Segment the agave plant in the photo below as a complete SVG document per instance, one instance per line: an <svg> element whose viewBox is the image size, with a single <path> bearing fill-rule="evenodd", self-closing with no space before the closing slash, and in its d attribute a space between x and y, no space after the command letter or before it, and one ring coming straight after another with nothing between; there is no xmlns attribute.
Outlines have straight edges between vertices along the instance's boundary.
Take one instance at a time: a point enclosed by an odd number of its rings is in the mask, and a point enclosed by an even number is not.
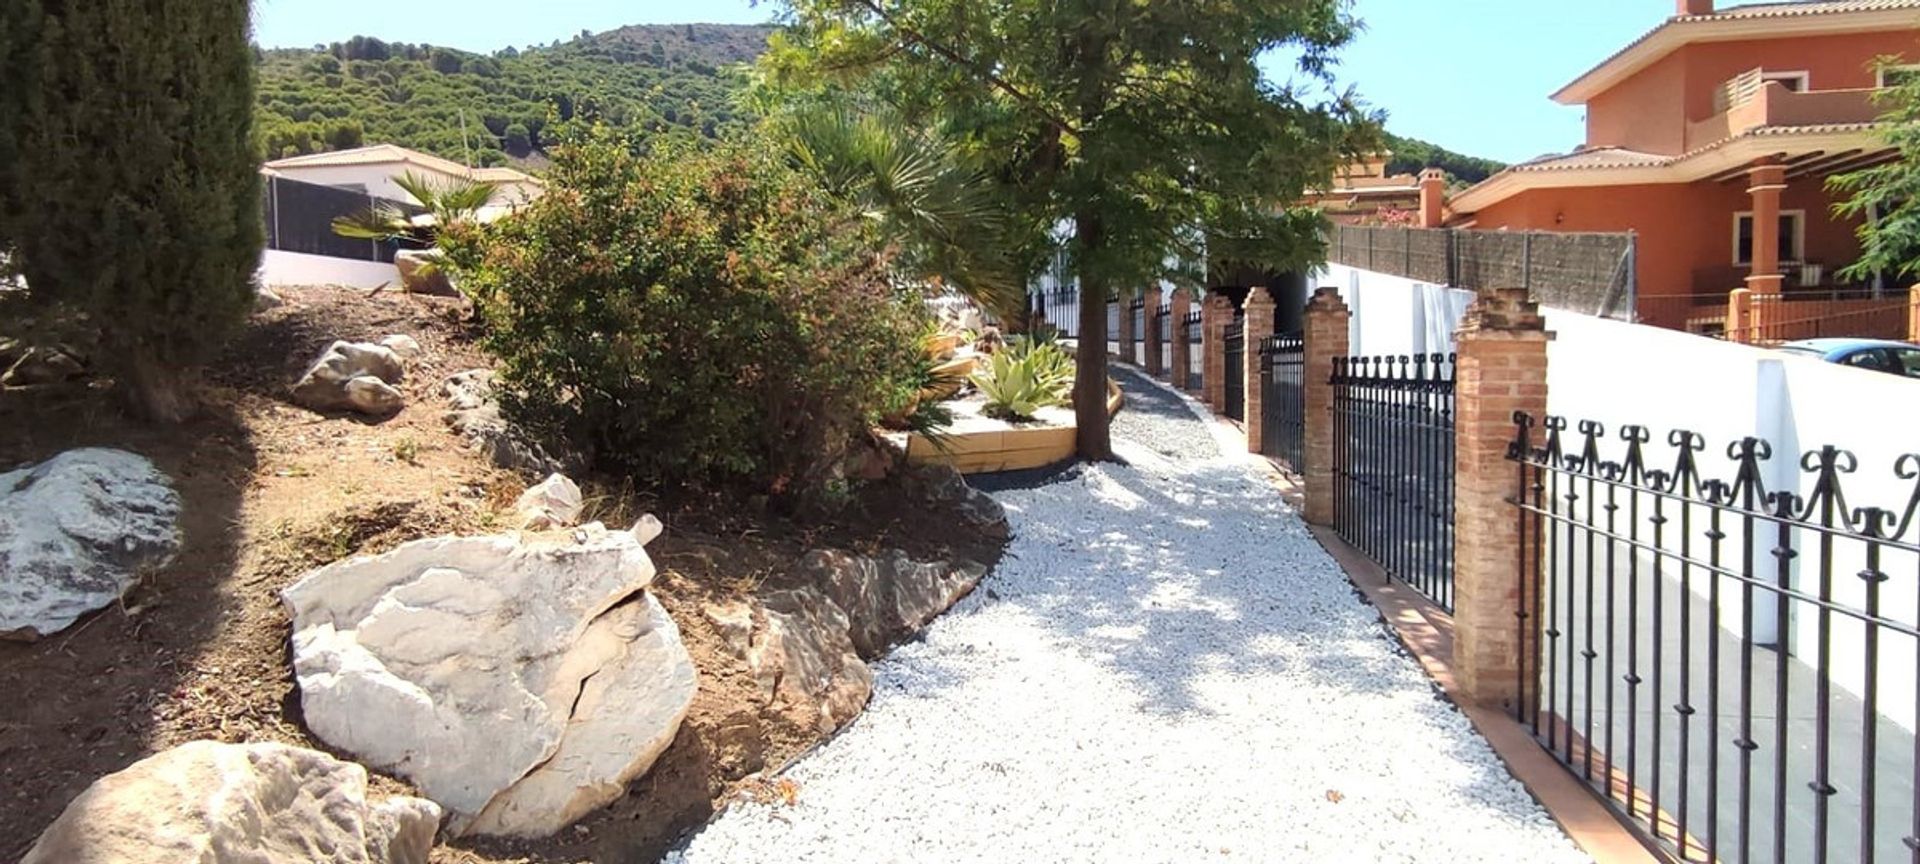
<svg viewBox="0 0 1920 864"><path fill-rule="evenodd" d="M380 201L365 209L333 220L332 231L339 236L380 241L409 240L425 245L432 245L441 227L472 219L497 196L498 183L459 179L441 183L410 171L391 179L432 217L429 224L418 223L401 208L389 202Z"/></svg>
<svg viewBox="0 0 1920 864"><path fill-rule="evenodd" d="M1015 422L1032 420L1040 409L1067 404L1075 379L1075 366L1068 354L1056 341L1038 339L1016 339L1009 344L1008 349L993 354L987 369L975 373L973 380L987 400L983 413L989 416Z"/></svg>

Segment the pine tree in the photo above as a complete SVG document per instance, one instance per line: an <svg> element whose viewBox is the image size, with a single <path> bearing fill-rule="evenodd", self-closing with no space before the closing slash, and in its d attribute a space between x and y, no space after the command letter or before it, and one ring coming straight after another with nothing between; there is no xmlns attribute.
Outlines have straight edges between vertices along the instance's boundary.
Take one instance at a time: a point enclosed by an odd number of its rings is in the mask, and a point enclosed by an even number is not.
<svg viewBox="0 0 1920 864"><path fill-rule="evenodd" d="M3 0L8 31L34 35L0 42L12 94L5 99L14 158L0 181L0 236L11 240L32 301L82 315L99 333L101 366L115 376L137 414L172 422L193 413L192 371L217 349L250 308L262 238L261 189L252 130L253 86L247 0Z"/></svg>

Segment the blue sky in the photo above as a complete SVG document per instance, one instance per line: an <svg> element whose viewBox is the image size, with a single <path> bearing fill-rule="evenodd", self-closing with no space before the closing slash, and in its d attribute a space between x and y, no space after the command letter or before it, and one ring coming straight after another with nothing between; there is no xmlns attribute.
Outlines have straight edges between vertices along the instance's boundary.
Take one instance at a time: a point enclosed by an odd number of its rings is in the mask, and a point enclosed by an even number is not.
<svg viewBox="0 0 1920 864"><path fill-rule="evenodd" d="M1547 95L1673 13L1674 0L1358 0L1357 9L1369 29L1342 56L1341 75L1371 103L1390 112L1389 129L1464 153L1512 161L1572 148L1583 141L1582 111L1552 104ZM362 34L390 40L442 44L477 51L541 43L633 23L751 23L769 20L775 7L763 1L757 8L745 0L416 0L256 0L256 37L269 47L312 45Z"/></svg>

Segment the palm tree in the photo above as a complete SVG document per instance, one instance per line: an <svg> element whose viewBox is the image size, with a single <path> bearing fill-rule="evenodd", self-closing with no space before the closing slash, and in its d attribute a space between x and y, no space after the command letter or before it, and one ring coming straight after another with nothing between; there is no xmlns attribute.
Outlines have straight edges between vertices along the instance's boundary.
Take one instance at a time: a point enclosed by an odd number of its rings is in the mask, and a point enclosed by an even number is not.
<svg viewBox="0 0 1920 864"><path fill-rule="evenodd" d="M492 203L498 192L498 183L458 179L440 183L410 171L391 179L431 216L430 221L409 216L406 211L391 202L382 200L359 212L337 218L331 223L334 233L343 237L381 241L407 240L431 247L442 227L474 219L483 208Z"/></svg>
<svg viewBox="0 0 1920 864"><path fill-rule="evenodd" d="M851 112L846 106L812 103L795 109L775 123L785 136L791 161L835 196L881 224L887 239L901 248L901 264L913 278L946 284L1006 320L1017 320L1026 307L1026 284L1014 255L1007 209L1001 205L994 176L966 159L958 143L934 131L914 128L890 110Z"/></svg>

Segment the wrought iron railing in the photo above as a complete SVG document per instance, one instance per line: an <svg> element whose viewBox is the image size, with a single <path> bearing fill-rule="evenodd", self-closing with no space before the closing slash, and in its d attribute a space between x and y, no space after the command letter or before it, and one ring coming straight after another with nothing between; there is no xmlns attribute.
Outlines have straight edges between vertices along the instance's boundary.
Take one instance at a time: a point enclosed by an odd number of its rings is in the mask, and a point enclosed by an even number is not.
<svg viewBox="0 0 1920 864"><path fill-rule="evenodd" d="M1267 336L1259 344L1262 397L1261 454L1280 460L1296 473L1303 471L1305 427L1305 342L1300 334Z"/></svg>
<svg viewBox="0 0 1920 864"><path fill-rule="evenodd" d="M1650 430L1630 425L1610 439L1601 425L1519 416L1510 456L1517 468L1515 503L1521 531L1518 716L1558 760L1594 787L1627 821L1686 861L1914 861L1920 854L1920 808L1913 791L1920 764L1913 733L1920 693L1920 456L1905 455L1865 479L1853 454L1830 446L1807 452L1794 464L1774 464L1774 448L1751 437L1728 445L1722 470L1711 469L1703 436L1675 430L1656 454ZM1881 491L1884 506L1854 506L1842 486L1866 483Z"/></svg>
<svg viewBox="0 0 1920 864"><path fill-rule="evenodd" d="M1335 528L1343 539L1372 558L1391 577L1407 584L1450 612L1453 600L1455 433L1454 410L1455 356L1438 355L1335 358L1333 419Z"/></svg>
<svg viewBox="0 0 1920 864"><path fill-rule="evenodd" d="M1224 412L1229 418L1244 421L1246 333L1244 317L1237 317L1224 328L1223 346L1224 356L1223 397L1225 402Z"/></svg>
<svg viewBox="0 0 1920 864"><path fill-rule="evenodd" d="M1171 375L1173 353L1172 344L1173 335L1172 322L1172 308L1170 303L1161 303L1155 308L1153 326L1158 332L1159 369L1166 375Z"/></svg>
<svg viewBox="0 0 1920 864"><path fill-rule="evenodd" d="M1040 290L1037 295L1039 307L1044 310L1045 319L1062 338L1076 338L1079 330L1079 296L1077 287L1070 285Z"/></svg>
<svg viewBox="0 0 1920 864"><path fill-rule="evenodd" d="M1203 392L1204 349L1203 314L1199 309L1188 313L1183 326L1184 336L1188 341L1188 367L1187 389L1196 392Z"/></svg>
<svg viewBox="0 0 1920 864"><path fill-rule="evenodd" d="M1145 366L1145 345L1147 329L1146 308L1146 300L1144 296L1133 298L1129 305L1127 313L1130 318L1131 324L1129 331L1132 335L1132 343L1127 349L1128 361L1140 366Z"/></svg>

